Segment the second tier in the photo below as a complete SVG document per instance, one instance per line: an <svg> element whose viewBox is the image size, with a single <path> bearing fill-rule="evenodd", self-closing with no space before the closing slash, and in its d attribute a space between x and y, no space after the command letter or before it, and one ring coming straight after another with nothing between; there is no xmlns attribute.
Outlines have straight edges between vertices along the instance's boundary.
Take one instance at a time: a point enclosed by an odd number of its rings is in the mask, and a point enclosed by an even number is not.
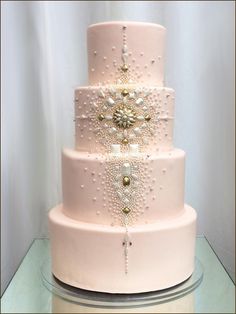
<svg viewBox="0 0 236 314"><path fill-rule="evenodd" d="M169 152L163 152L152 154L137 153L117 154L91 154L67 149L62 152L62 176L63 198L63 210L64 214L76 220L95 224L120 225L124 224L124 219L128 219L130 223L142 224L155 222L160 219L167 219L181 214L184 208L184 187L185 165L185 152L179 149L174 149Z"/></svg>
<svg viewBox="0 0 236 314"><path fill-rule="evenodd" d="M155 86L124 85L96 86L80 87L75 90L75 127L76 149L80 151L84 151L92 153L104 153L109 151L112 144L119 144L123 152L127 151L128 144L139 144L140 150L150 152L165 151L173 149L173 132L174 110L174 89Z"/></svg>

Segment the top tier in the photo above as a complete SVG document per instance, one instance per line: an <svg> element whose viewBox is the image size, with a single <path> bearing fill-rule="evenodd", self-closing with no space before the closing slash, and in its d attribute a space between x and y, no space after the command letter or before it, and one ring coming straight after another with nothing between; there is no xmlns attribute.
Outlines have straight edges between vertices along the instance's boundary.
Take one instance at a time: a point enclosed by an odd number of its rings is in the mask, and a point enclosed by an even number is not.
<svg viewBox="0 0 236 314"><path fill-rule="evenodd" d="M164 50L165 28L157 24L137 22L107 22L91 25L88 29L87 39L88 53L89 84L94 85L119 84L125 83L163 86L164 74Z"/></svg>

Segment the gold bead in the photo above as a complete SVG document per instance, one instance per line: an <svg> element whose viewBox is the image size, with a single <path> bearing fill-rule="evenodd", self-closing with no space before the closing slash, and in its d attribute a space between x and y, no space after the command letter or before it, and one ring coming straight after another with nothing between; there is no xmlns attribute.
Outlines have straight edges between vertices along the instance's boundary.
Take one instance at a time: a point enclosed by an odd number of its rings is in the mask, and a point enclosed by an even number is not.
<svg viewBox="0 0 236 314"><path fill-rule="evenodd" d="M123 95L121 96L125 96L124 97L128 95L129 93L125 88L124 90L122 90L121 94Z"/></svg>
<svg viewBox="0 0 236 314"><path fill-rule="evenodd" d="M99 114L98 116L98 120L101 121L105 118L103 114Z"/></svg>
<svg viewBox="0 0 236 314"><path fill-rule="evenodd" d="M128 139L124 138L122 141L122 143L126 145L127 143L128 145Z"/></svg>
<svg viewBox="0 0 236 314"><path fill-rule="evenodd" d="M128 71L128 67L125 63L121 68L121 69L123 72L127 72Z"/></svg>
<svg viewBox="0 0 236 314"><path fill-rule="evenodd" d="M148 115L146 115L145 118L146 121L150 121L151 119L152 118Z"/></svg>
<svg viewBox="0 0 236 314"><path fill-rule="evenodd" d="M127 207L124 207L122 210L124 214L129 214L131 210Z"/></svg>
<svg viewBox="0 0 236 314"><path fill-rule="evenodd" d="M128 176L124 176L123 179L123 186L129 186L130 184L130 178Z"/></svg>

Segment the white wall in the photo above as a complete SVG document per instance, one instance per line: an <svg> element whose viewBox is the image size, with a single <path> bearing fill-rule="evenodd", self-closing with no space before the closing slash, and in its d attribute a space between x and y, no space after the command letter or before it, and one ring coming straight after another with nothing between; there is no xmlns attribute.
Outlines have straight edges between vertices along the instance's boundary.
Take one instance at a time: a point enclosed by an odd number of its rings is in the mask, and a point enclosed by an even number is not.
<svg viewBox="0 0 236 314"><path fill-rule="evenodd" d="M2 289L3 291L27 250L33 238L47 235L46 211L61 200L60 151L63 146L73 146L73 90L76 85L85 85L87 80L86 29L89 24L109 20L131 20L155 22L164 25L168 31L167 44L166 85L173 87L176 91L175 146L182 148L187 152L186 177L186 201L198 210L198 232L206 235L229 272L233 275L234 265L234 100L234 1L191 2L105 1L64 1L56 2L38 1L16 2L2 2L2 130L3 134L2 169Z"/></svg>

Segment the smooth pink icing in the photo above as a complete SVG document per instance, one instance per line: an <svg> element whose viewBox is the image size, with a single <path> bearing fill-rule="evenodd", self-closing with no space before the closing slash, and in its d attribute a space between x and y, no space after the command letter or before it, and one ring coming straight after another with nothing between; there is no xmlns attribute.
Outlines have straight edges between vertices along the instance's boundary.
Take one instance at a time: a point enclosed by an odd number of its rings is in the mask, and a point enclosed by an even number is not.
<svg viewBox="0 0 236 314"><path fill-rule="evenodd" d="M144 151L149 153L153 152L171 150L173 147L173 138L174 116L174 93L173 89L164 87L151 86L147 89L152 92L145 102L145 104L149 109L152 104L154 107L155 116L166 117L170 120L158 122L152 127L154 134L148 138L148 143L141 149ZM94 103L97 103L98 96L97 95L101 87L95 86L90 86L86 87L80 87L75 90L75 129L76 149L80 151L85 151L93 153L105 151L104 145L101 144L94 132L95 129L91 121L93 111L91 109ZM136 87L124 85L125 86L120 86L119 90L126 89L132 90ZM138 140L136 138L130 143L134 143ZM114 144L119 143L119 141L115 139ZM105 99L103 101L105 104Z"/></svg>
<svg viewBox="0 0 236 314"><path fill-rule="evenodd" d="M49 218L53 274L62 281L73 286L85 289L113 293L133 293L164 289L175 285L187 279L193 273L196 229L196 211L184 203L184 184L185 152L173 148L174 90L163 87L165 30L162 26L149 23L125 22L107 22L90 26L88 30L88 62L90 86L76 88L75 93L75 129L76 145L75 150L65 149L62 154L62 179L63 203L50 211ZM131 190L127 189L117 173L122 169L123 161L130 162L132 171L129 175L131 179ZM114 117L118 113L125 122L130 113L122 113L122 106L132 110L133 125L127 129L123 125L119 125ZM132 156L130 144L139 144L139 152ZM122 163L114 153L120 148L123 158ZM129 193L130 199L126 199L124 192ZM111 194L116 185L115 195ZM135 179L138 185L135 189Z"/></svg>
<svg viewBox="0 0 236 314"><path fill-rule="evenodd" d="M62 207L58 206L51 211L49 215L49 222L51 243L52 265L52 270L55 276L62 281L70 285L90 290L114 293L135 293L155 290L164 289L177 284L185 280L192 274L194 267L195 233L196 231L196 213L190 206L185 206L185 210L181 216L167 220L160 220L153 224L134 226L130 227L130 236L133 244L129 249L128 275L124 271L124 256L122 242L124 238L124 227L113 227L76 221L64 215L62 211Z"/></svg>
<svg viewBox="0 0 236 314"><path fill-rule="evenodd" d="M159 25L150 23L134 22L108 22L91 25L88 29L87 37L88 55L88 64L89 82L91 85L106 84L116 84L116 72L123 63L121 58L123 42L123 26L127 26L125 32L127 40L128 52L128 60L127 62L135 79L135 83L139 83L147 85L154 85L163 86L164 76L164 52L165 28Z"/></svg>
<svg viewBox="0 0 236 314"><path fill-rule="evenodd" d="M106 157L103 155L83 153L68 149L63 151L62 158L62 174L63 196L63 212L68 216L76 220L98 224L108 224L106 225L116 224L107 208L102 205L108 201L103 199L106 187L101 183L104 181L105 171L107 164ZM165 152L149 155L149 157L145 154L139 154L145 156L145 165L150 168L151 174L149 181L155 181L152 185L152 192L146 187L148 208L139 217L136 223L139 224L152 223L158 220L171 218L182 213L184 206L184 182L185 154L182 150L174 149L171 153Z"/></svg>

